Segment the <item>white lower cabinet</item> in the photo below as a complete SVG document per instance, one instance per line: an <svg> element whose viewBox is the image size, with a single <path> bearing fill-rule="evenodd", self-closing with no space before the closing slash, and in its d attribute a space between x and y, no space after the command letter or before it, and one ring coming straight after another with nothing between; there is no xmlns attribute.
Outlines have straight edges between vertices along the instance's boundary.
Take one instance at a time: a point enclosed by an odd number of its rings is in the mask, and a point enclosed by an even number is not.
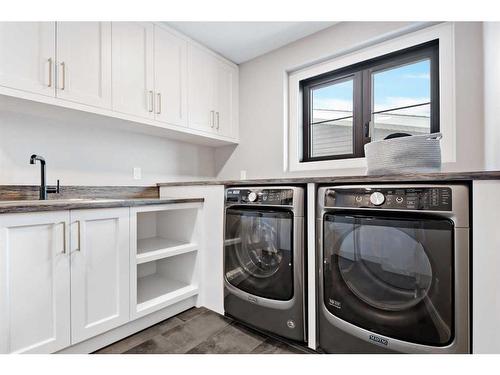
<svg viewBox="0 0 500 375"><path fill-rule="evenodd" d="M72 345L121 325L129 321L129 215L129 208L117 208L113 209L77 210L71 211L71 329Z"/></svg>
<svg viewBox="0 0 500 375"><path fill-rule="evenodd" d="M182 203L154 206L72 210L36 213L0 214L0 353L53 353L79 344L86 345L95 338L94 350L100 347L99 336L151 313L180 304L185 308L195 306L198 293L198 251L201 238L200 219L202 203Z"/></svg>
<svg viewBox="0 0 500 375"><path fill-rule="evenodd" d="M68 227L69 223L69 211L55 212L11 214L0 215L0 353L50 353L61 349L70 345L70 267Z"/></svg>
<svg viewBox="0 0 500 375"><path fill-rule="evenodd" d="M0 215L0 353L52 353L129 322L129 208L117 208Z"/></svg>

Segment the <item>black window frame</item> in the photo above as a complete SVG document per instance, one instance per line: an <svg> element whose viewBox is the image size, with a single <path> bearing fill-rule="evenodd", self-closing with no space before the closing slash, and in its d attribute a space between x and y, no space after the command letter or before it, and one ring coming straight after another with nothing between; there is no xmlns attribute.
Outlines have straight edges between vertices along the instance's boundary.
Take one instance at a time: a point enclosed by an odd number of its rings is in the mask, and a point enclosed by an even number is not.
<svg viewBox="0 0 500 375"><path fill-rule="evenodd" d="M364 157L364 145L370 142L369 126L372 119L372 74L377 72L428 59L430 60L430 133L439 132L440 127L439 122L440 113L439 94L439 39L431 41L400 50L316 76L300 81L300 90L302 97L302 153L301 162L308 162L356 158ZM328 155L311 157L311 124L312 102L311 90L328 85L336 81L341 82L351 77L353 81L353 152L349 154Z"/></svg>

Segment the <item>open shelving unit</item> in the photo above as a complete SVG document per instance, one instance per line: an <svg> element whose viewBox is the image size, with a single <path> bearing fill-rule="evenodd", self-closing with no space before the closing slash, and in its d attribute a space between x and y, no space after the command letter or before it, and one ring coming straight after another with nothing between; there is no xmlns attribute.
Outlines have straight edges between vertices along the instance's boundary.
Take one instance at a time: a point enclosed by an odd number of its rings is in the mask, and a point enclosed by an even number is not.
<svg viewBox="0 0 500 375"><path fill-rule="evenodd" d="M196 253L187 253L154 261L139 265L137 271L137 311L141 311L160 306L162 307L179 301L197 294L198 290L198 286L194 280L194 275L196 259Z"/></svg>
<svg viewBox="0 0 500 375"><path fill-rule="evenodd" d="M131 311L136 316L141 316L171 305L194 296L198 295L198 273L200 233L200 215L201 203L184 203L145 207L138 207L134 209L135 213L131 222L133 235L131 237L131 260L136 265L131 273Z"/></svg>

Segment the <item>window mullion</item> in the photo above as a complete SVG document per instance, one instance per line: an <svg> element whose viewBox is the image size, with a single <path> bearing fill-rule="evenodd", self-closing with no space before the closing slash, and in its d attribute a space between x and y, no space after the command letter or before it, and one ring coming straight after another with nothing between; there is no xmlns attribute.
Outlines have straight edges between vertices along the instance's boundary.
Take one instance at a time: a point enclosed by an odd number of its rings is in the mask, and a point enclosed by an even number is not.
<svg viewBox="0 0 500 375"><path fill-rule="evenodd" d="M369 68L362 71L363 78L363 109L362 132L362 136L361 138L363 147L362 152L362 156L365 157L364 150L364 145L371 142L370 125L372 118L372 112L373 98L372 83L371 79L372 69Z"/></svg>
<svg viewBox="0 0 500 375"><path fill-rule="evenodd" d="M354 107L354 140L353 138L354 146L354 157L364 157L364 126L363 128L365 114L364 113L364 78L363 71L359 71L355 73Z"/></svg>

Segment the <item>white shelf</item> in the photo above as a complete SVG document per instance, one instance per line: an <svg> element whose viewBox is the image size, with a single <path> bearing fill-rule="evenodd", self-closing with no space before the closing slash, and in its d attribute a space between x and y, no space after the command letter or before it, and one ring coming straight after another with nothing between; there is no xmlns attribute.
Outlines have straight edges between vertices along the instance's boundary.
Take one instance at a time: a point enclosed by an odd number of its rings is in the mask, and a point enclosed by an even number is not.
<svg viewBox="0 0 500 375"><path fill-rule="evenodd" d="M154 274L137 279L137 312L154 307L159 309L198 294L198 286L193 284L189 284L170 279L160 274Z"/></svg>
<svg viewBox="0 0 500 375"><path fill-rule="evenodd" d="M154 237L137 240L137 248L136 263L139 264L169 257L198 250L198 245L194 243L185 242L159 237Z"/></svg>

